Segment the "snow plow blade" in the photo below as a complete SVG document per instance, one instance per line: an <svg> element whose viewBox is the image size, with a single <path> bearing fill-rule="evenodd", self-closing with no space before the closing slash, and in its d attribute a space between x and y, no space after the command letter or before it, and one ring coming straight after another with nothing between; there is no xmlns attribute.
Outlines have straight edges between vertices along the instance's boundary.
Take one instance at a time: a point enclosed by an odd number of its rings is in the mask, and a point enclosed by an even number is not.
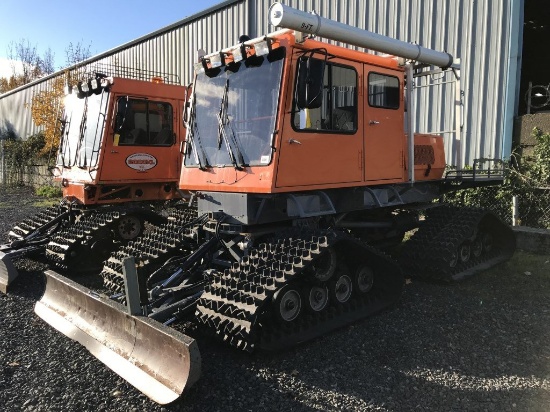
<svg viewBox="0 0 550 412"><path fill-rule="evenodd" d="M201 369L201 360L197 343L190 337L146 317L128 315L125 306L104 297L99 296L90 290L52 271L45 271L46 285L43 297L35 304L35 313L53 327L70 338L79 342L107 366L158 404L165 404L175 401L199 378Z"/></svg>
<svg viewBox="0 0 550 412"><path fill-rule="evenodd" d="M11 260L9 255L1 251L0 252L0 292L7 293L9 285L17 278L18 272Z"/></svg>

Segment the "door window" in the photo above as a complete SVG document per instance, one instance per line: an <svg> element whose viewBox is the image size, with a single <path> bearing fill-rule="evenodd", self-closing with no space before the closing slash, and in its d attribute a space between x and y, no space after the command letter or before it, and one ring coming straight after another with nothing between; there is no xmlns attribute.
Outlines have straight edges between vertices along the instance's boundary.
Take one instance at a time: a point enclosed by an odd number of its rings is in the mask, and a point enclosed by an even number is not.
<svg viewBox="0 0 550 412"><path fill-rule="evenodd" d="M370 106L375 107L391 109L398 109L400 104L400 98L399 81L397 77L371 72L368 77L368 101Z"/></svg>
<svg viewBox="0 0 550 412"><path fill-rule="evenodd" d="M173 120L173 109L170 103L160 102L124 97L120 97L117 102L118 106L114 139L114 145L155 146L169 146L174 143Z"/></svg>
<svg viewBox="0 0 550 412"><path fill-rule="evenodd" d="M298 110L297 103L294 103L293 118L293 128L297 131L316 131L336 133L354 133L357 129L357 73L353 68L342 66L327 62L325 66L322 96L322 102L319 108L311 109L304 109Z"/></svg>

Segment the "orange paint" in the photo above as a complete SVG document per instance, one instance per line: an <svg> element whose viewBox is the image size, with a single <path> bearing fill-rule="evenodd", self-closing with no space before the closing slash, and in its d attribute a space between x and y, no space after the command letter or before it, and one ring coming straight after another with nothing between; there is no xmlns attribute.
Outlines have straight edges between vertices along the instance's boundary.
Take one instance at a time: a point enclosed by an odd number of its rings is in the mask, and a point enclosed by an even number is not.
<svg viewBox="0 0 550 412"><path fill-rule="evenodd" d="M184 108L184 100L186 93L186 88L178 85L150 82L121 78L115 78L110 90L105 124L98 156L97 167L65 167L58 165L61 173L56 180L63 182L64 196L82 204L96 204L151 200L161 200L181 197L176 191L181 165L180 146L184 140L184 130L181 114ZM163 103L171 106L171 122L173 137L168 134L168 139L172 139L172 144L158 145L123 145L120 141L120 135L116 128L117 99L126 99L127 95L131 99ZM153 122L152 117L148 122Z"/></svg>
<svg viewBox="0 0 550 412"><path fill-rule="evenodd" d="M404 127L405 108L404 97L404 70L394 58L377 56L308 39L299 45L292 34L286 33L278 37L271 47L286 46L286 55L278 106L278 115L271 162L267 165L248 167L241 171L228 166L222 168L214 167L204 171L196 167L182 167L179 188L193 191L208 191L250 193L276 193L398 183L407 182L406 161L407 142ZM297 59L301 52L320 48L326 49L330 63L350 69L357 75L356 94L357 118L355 122L355 129L348 132L301 130L293 129L292 120ZM432 148L434 164L416 164L415 175L417 180L432 180L441 178L445 164L442 138L419 134L415 144ZM398 97L393 108L380 107L369 101L368 78L372 75L390 77L398 86Z"/></svg>

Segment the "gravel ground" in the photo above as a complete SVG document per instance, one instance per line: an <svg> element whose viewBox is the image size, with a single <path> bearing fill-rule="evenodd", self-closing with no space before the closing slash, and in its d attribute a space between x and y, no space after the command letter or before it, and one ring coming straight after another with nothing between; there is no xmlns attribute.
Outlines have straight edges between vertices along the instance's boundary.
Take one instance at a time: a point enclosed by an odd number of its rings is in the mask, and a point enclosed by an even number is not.
<svg viewBox="0 0 550 412"><path fill-rule="evenodd" d="M34 302L40 298L44 285L40 274L44 267L28 260L19 261L20 279L8 296L0 294L0 403L6 411L252 411L260 410L273 411L362 411L457 410L480 411L549 411L550 405L550 256L533 256L518 252L513 260L475 278L455 285L438 285L413 281L406 285L402 298L396 307L312 342L279 354L245 354L206 339L199 341L203 364L202 377L179 403L163 407L153 403L94 358L81 346L55 331L33 313ZM36 199L28 189L7 190L0 187L0 233L3 239L13 223L36 211Z"/></svg>

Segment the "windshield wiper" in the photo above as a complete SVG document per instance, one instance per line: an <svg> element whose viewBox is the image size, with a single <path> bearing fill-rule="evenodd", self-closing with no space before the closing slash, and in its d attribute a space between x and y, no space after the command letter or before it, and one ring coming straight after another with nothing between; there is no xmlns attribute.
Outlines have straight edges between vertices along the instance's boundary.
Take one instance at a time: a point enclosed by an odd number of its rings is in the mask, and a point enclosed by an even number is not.
<svg viewBox="0 0 550 412"><path fill-rule="evenodd" d="M189 120L186 126L188 131L187 137L186 138L189 145L186 155L189 156L190 154L190 150L193 150L195 159L201 170L206 170L210 165L205 151L202 145L197 125L196 116L196 96L197 95L193 94L193 99L191 105L190 111ZM204 166L201 160L199 154L199 149L204 159Z"/></svg>
<svg viewBox="0 0 550 412"><path fill-rule="evenodd" d="M229 79L226 79L226 82L221 102L219 114L217 114L218 124L218 149L221 149L222 138L225 143L228 153L232 163L237 170L242 170L244 166L246 166L242 152L239 147L237 139L233 129L230 123L230 119L227 110L228 112ZM237 160L228 136L225 129L229 126L231 133L232 141L234 145L238 160Z"/></svg>

